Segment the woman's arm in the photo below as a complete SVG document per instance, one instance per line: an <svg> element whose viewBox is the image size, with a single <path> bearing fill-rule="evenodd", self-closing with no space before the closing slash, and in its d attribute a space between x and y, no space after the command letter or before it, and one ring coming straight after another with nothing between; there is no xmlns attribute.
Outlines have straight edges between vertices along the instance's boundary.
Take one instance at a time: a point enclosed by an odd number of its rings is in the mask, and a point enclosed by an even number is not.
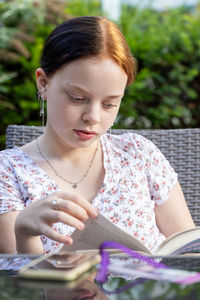
<svg viewBox="0 0 200 300"><path fill-rule="evenodd" d="M89 216L94 218L98 215L96 211L88 201L80 196L65 192L58 192L44 199L38 200L33 202L21 211L13 211L0 215L0 252L7 253L14 253L16 249L18 253L22 253L43 254L43 246L40 239L40 235L44 235L58 242L62 243L71 244L72 240L70 236L55 231L52 227L54 223L60 222L81 230L84 228L84 223L88 218ZM54 207L53 201L56 197L58 201L56 210Z"/></svg>
<svg viewBox="0 0 200 300"><path fill-rule="evenodd" d="M17 249L15 233L15 222L18 215L20 211L12 211L7 213L0 215L0 253L14 254ZM40 237L34 237L29 243L29 247L33 253L41 255L42 253L43 255L43 248L40 239ZM23 236L22 235L20 239L18 236L19 240L23 238ZM30 250L28 252L28 247L27 250L27 254Z"/></svg>
<svg viewBox="0 0 200 300"><path fill-rule="evenodd" d="M161 233L163 233L166 237L174 233L179 231L184 230L195 227L195 226L186 203L184 196L179 183L178 184L178 181L172 190L168 199L164 204L155 206L155 212L157 225Z"/></svg>
<svg viewBox="0 0 200 300"><path fill-rule="evenodd" d="M14 230L14 226L16 218L19 212L17 211L13 211L8 213L2 214L0 216L0 253L9 253L13 254L15 252L16 248L16 244Z"/></svg>

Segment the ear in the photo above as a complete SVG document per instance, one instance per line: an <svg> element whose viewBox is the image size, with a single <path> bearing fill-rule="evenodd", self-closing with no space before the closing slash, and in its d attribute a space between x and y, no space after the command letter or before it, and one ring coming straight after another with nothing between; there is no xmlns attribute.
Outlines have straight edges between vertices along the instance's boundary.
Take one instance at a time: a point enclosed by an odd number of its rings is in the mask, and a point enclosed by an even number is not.
<svg viewBox="0 0 200 300"><path fill-rule="evenodd" d="M48 85L48 80L47 76L45 72L42 68L37 68L35 72L36 78L36 80L37 88L40 93L41 94L46 93L47 83Z"/></svg>

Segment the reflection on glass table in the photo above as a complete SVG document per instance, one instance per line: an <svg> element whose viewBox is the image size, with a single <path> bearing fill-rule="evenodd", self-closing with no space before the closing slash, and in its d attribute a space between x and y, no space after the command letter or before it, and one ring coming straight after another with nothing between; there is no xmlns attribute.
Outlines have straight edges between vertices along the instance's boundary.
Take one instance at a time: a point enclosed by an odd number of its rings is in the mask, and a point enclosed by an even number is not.
<svg viewBox="0 0 200 300"><path fill-rule="evenodd" d="M96 272L96 270L92 270L89 272L82 278L74 282L70 285L63 282L34 281L26 280L19 280L15 274L8 270L0 271L0 299L21 299L35 300L39 299L50 300L56 299L83 300L103 299L120 300L132 299L136 300L161 299L186 299L198 299L200 292L200 283L197 283L189 285L183 285L155 280L147 280L140 284L134 286L127 290L117 294L109 294L105 291L114 291L130 282L121 278L110 278L103 286L103 291L100 284L94 280ZM191 269L199 263L199 259L190 257L190 259L185 259L186 269ZM24 260L25 263L32 258L25 257ZM20 258L22 264L23 260L24 259ZM173 264L173 259L170 263Z"/></svg>

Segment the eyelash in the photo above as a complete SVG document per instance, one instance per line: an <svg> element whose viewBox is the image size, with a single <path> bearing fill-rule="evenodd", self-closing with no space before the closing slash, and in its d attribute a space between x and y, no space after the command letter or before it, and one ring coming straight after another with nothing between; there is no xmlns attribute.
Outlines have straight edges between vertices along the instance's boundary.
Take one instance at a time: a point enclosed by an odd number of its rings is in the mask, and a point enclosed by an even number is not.
<svg viewBox="0 0 200 300"><path fill-rule="evenodd" d="M71 96L72 101L75 103L80 103L86 101L84 100L88 100L85 98L77 97L73 97ZM109 104L103 103L104 107L107 109L111 109L115 107L116 107L118 106L113 104L107 103Z"/></svg>
<svg viewBox="0 0 200 300"><path fill-rule="evenodd" d="M85 98L73 97L71 97L72 101L76 103L78 103L82 102L86 100Z"/></svg>
<svg viewBox="0 0 200 300"><path fill-rule="evenodd" d="M105 104L104 102L104 106L108 109L111 109L115 107L117 107L117 105L111 104Z"/></svg>

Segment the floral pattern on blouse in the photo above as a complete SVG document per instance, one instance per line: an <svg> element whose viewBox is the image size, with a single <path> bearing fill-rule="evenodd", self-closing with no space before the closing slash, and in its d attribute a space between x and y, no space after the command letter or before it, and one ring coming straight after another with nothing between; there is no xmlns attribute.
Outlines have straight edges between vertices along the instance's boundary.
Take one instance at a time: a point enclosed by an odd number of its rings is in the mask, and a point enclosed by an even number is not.
<svg viewBox="0 0 200 300"><path fill-rule="evenodd" d="M160 205L167 200L172 189L177 181L177 175L166 159L157 147L149 140L137 134L131 133L126 133L122 135L117 135L105 134L100 138L104 155L104 160L105 176L101 188L92 202L93 206L107 218L122 229L142 241L151 252L155 251L160 244L165 238L160 232L156 224L154 209L155 205ZM60 189L52 179L24 152L18 147L14 147L16 148L0 151L0 212L1 214L16 210L22 210L32 202L42 199L54 193ZM63 245L44 236L40 236L42 241L45 253L52 252L57 252ZM58 231L63 234L69 235L73 232L74 228L62 223L54 223L54 230Z"/></svg>

